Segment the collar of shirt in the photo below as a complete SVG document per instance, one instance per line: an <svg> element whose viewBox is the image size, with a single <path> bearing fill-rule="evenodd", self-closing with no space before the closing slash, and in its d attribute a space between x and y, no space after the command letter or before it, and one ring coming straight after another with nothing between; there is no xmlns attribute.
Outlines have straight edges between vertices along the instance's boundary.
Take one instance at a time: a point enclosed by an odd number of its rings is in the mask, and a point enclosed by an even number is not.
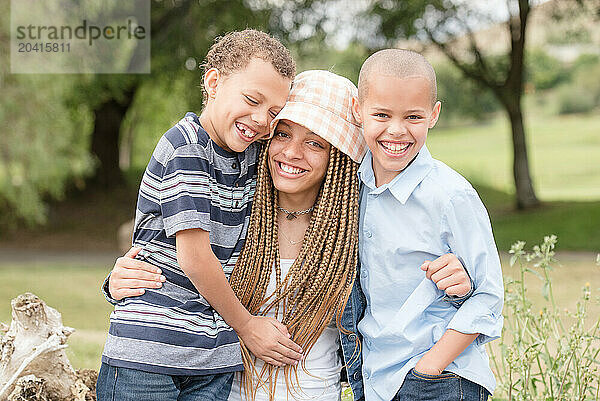
<svg viewBox="0 0 600 401"><path fill-rule="evenodd" d="M260 143L256 142L249 145L247 149L241 152L228 151L222 148L215 142L211 139L208 133L200 123L199 116L192 112L187 112L185 116L191 118L193 122L200 128L196 131L199 139L202 135L207 137L212 143L215 153L225 158L232 159L226 163L231 165L233 170L237 170L239 167L239 177L245 176L248 172L249 167L248 164L251 163L248 159L257 160L260 147ZM208 155L210 163L215 164L214 158L214 154L211 153ZM235 159L237 159L237 164L235 163ZM203 134L199 131L202 130Z"/></svg>
<svg viewBox="0 0 600 401"><path fill-rule="evenodd" d="M414 190L429 173L433 166L433 159L426 146L423 146L414 160L389 183L376 188L374 173L372 165L372 152L368 151L363 160L358 170L359 179L371 190L371 193L376 194L382 193L388 189L397 200L404 205Z"/></svg>

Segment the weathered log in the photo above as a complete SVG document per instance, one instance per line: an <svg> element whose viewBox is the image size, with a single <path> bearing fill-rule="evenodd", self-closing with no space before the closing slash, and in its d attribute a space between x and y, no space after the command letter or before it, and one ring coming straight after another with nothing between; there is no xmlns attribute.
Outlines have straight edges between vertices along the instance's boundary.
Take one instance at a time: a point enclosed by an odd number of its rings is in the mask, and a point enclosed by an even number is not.
<svg viewBox="0 0 600 401"><path fill-rule="evenodd" d="M27 400L32 401L83 401L95 399L93 392L78 375L71 365L65 353L67 337L75 331L71 328L63 326L60 313L33 294L25 293L12 300L12 322L0 342L0 400L17 401Z"/></svg>

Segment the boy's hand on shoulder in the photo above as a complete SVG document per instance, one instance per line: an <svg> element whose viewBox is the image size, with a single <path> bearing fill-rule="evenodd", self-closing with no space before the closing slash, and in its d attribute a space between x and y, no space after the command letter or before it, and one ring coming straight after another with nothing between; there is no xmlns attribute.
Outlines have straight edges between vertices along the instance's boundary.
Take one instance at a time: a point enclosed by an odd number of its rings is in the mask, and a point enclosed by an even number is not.
<svg viewBox="0 0 600 401"><path fill-rule="evenodd" d="M277 366L292 365L296 365L302 357L302 351L301 347L291 340L286 327L276 319L268 317L258 316L252 316L241 329L236 332L243 342L254 355L265 362Z"/></svg>
<svg viewBox="0 0 600 401"><path fill-rule="evenodd" d="M462 264L454 254L449 253L439 257L433 261L426 261L421 265L421 269L426 272L426 277L434 282L439 289L445 291L447 295L460 297L468 294L471 289L471 280Z"/></svg>

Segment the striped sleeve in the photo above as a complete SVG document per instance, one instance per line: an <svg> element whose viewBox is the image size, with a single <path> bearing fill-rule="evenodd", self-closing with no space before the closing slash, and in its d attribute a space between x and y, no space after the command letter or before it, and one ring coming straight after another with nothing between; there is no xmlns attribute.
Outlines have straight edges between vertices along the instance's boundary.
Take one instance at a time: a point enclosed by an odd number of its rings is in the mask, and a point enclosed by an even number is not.
<svg viewBox="0 0 600 401"><path fill-rule="evenodd" d="M176 148L173 154L166 162L160 188L160 204L166 235L171 238L179 231L189 229L202 229L209 232L211 225L210 213L211 203L210 180L210 164L206 156L206 150L201 144L193 143Z"/></svg>

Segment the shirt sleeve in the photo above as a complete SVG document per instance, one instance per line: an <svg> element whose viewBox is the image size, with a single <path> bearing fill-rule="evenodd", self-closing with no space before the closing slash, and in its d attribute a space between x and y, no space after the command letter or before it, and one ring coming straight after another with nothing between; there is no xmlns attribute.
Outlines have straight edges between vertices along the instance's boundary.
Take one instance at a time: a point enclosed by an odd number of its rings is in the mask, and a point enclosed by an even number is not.
<svg viewBox="0 0 600 401"><path fill-rule="evenodd" d="M160 188L160 206L166 235L171 238L179 231L198 228L210 232L211 190L211 167L204 148L199 144L189 144L176 149L166 162L163 172Z"/></svg>
<svg viewBox="0 0 600 401"><path fill-rule="evenodd" d="M107 301L113 305L116 305L120 302L118 300L114 299L110 293L109 288L109 284L110 272L109 274L105 279L102 285L101 289L104 296Z"/></svg>
<svg viewBox="0 0 600 401"><path fill-rule="evenodd" d="M445 211L442 222L442 239L446 242L450 249L461 261L474 283L474 290L471 296L463 302L450 322L448 328L467 334L480 333L476 341L483 344L499 337L501 333L503 322L502 310L504 294L503 281L500 262L487 212L475 190L468 189L452 198Z"/></svg>

